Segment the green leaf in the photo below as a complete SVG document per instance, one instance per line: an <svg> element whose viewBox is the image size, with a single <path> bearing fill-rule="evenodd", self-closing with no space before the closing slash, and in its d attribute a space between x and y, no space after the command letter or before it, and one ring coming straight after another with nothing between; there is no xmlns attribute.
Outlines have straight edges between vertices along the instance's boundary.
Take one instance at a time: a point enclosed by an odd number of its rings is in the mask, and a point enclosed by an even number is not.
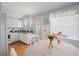
<svg viewBox="0 0 79 59"><path fill-rule="evenodd" d="M55 36L53 36L49 35L48 38L48 39L52 41L53 40Z"/></svg>

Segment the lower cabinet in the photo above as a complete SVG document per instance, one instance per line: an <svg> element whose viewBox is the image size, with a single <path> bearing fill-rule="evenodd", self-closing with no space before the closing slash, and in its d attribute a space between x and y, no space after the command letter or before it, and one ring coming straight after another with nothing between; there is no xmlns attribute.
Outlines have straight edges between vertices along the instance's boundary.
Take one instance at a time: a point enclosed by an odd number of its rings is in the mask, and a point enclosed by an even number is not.
<svg viewBox="0 0 79 59"><path fill-rule="evenodd" d="M15 41L21 41L27 44L31 44L33 42L34 43L38 41L39 39L38 35L36 34L32 34L28 35L25 33L10 33L10 39L8 39L8 43L11 43ZM29 33L28 32L28 34L29 34Z"/></svg>
<svg viewBox="0 0 79 59"><path fill-rule="evenodd" d="M22 33L10 33L10 39L8 39L8 43L12 43L14 41L18 41L19 40L24 42L25 40L25 43L27 38L26 34Z"/></svg>

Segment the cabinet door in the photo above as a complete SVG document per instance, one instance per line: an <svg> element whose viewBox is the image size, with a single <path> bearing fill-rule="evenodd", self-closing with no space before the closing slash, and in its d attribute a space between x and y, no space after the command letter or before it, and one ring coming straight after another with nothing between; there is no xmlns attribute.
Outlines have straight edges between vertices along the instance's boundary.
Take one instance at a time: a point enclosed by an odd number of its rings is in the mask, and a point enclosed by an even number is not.
<svg viewBox="0 0 79 59"><path fill-rule="evenodd" d="M41 33L41 38L44 39L48 39L49 27L49 25L44 25L46 26L42 26L41 30L42 28Z"/></svg>
<svg viewBox="0 0 79 59"><path fill-rule="evenodd" d="M16 41L19 40L19 36L18 33L11 33L11 39L12 41Z"/></svg>
<svg viewBox="0 0 79 59"><path fill-rule="evenodd" d="M21 20L17 20L16 25L18 27L23 27L22 21Z"/></svg>
<svg viewBox="0 0 79 59"><path fill-rule="evenodd" d="M11 19L7 19L7 25L8 27L12 27L12 20Z"/></svg>
<svg viewBox="0 0 79 59"><path fill-rule="evenodd" d="M22 33L20 33L19 37L20 35L20 39L22 42L26 42L27 37L26 34Z"/></svg>
<svg viewBox="0 0 79 59"><path fill-rule="evenodd" d="M15 19L12 19L12 27L16 27L16 23L17 23Z"/></svg>
<svg viewBox="0 0 79 59"><path fill-rule="evenodd" d="M13 21L12 19L12 27L22 27L23 25L21 20L14 19Z"/></svg>

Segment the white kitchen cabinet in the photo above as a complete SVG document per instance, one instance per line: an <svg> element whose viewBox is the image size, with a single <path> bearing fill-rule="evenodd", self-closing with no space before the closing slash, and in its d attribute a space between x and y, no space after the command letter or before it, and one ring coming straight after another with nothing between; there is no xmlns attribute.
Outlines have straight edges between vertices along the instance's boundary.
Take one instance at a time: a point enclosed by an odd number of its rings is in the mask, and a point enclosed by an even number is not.
<svg viewBox="0 0 79 59"><path fill-rule="evenodd" d="M7 21L7 25L8 27L12 27L12 20L8 18Z"/></svg>
<svg viewBox="0 0 79 59"><path fill-rule="evenodd" d="M23 27L22 21L20 20L16 20L16 26L14 27Z"/></svg>
<svg viewBox="0 0 79 59"><path fill-rule="evenodd" d="M12 43L14 41L18 41L18 40L22 41L26 43L27 41L27 35L23 33L10 33L10 37L11 36L9 40L8 38L8 43Z"/></svg>
<svg viewBox="0 0 79 59"><path fill-rule="evenodd" d="M8 18L7 23L9 28L10 27L23 27L23 24L21 20Z"/></svg>
<svg viewBox="0 0 79 59"><path fill-rule="evenodd" d="M27 34L23 33L20 33L19 36L19 40L25 43L27 43Z"/></svg>
<svg viewBox="0 0 79 59"><path fill-rule="evenodd" d="M23 27L22 22L21 20L12 20L12 27Z"/></svg>
<svg viewBox="0 0 79 59"><path fill-rule="evenodd" d="M10 33L10 39L8 39L8 43L11 43L18 40L19 38L18 39L18 34L16 33Z"/></svg>

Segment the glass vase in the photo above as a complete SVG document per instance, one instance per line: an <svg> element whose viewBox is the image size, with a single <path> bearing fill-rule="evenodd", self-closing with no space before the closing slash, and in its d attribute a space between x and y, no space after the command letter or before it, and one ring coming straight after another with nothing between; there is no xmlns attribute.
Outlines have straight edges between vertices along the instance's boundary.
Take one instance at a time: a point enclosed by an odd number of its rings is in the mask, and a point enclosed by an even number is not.
<svg viewBox="0 0 79 59"><path fill-rule="evenodd" d="M51 39L48 47L50 48L53 48L53 45Z"/></svg>

